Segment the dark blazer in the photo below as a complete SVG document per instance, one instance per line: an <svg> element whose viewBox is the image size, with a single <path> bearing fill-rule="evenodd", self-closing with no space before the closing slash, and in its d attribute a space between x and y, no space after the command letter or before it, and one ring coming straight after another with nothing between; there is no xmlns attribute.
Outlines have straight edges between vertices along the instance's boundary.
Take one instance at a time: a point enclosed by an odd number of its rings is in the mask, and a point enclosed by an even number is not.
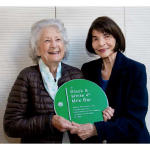
<svg viewBox="0 0 150 150"><path fill-rule="evenodd" d="M104 139L109 143L150 143L150 138L145 122L145 118L148 108L148 94L146 86L147 82L146 69L144 65L140 63L130 59L125 56L120 52L117 52L116 58L108 84L105 92L107 96L109 102L109 106L115 109L115 113L111 120L107 122L100 121L94 123L96 127L98 134L99 140L101 143ZM85 79L92 81L101 86L101 72L102 58L95 60L84 64L81 69L84 75Z"/></svg>

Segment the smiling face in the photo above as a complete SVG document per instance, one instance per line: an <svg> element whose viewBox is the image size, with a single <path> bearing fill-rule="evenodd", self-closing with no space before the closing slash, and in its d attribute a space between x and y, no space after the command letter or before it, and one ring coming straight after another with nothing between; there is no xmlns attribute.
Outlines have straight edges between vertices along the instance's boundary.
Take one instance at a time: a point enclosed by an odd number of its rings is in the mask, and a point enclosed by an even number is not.
<svg viewBox="0 0 150 150"><path fill-rule="evenodd" d="M92 46L96 54L97 54L102 58L106 58L110 56L112 54L116 44L116 40L112 35L105 32L103 33L99 31L95 30L93 30L92 33Z"/></svg>
<svg viewBox="0 0 150 150"><path fill-rule="evenodd" d="M65 51L64 44L62 37L59 31L54 27L48 27L46 28L41 31L41 35L39 40L38 47L39 49L38 56L41 56L41 58L46 65L49 66L52 64L50 63L57 63L57 64L63 59Z"/></svg>

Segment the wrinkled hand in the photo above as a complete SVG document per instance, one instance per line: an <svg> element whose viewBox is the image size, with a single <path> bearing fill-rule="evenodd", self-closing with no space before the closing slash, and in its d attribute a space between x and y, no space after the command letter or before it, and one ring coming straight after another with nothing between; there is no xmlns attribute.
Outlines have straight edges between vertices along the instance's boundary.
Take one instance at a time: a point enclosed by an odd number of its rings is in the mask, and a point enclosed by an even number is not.
<svg viewBox="0 0 150 150"><path fill-rule="evenodd" d="M74 126L72 126L71 122L62 117L57 115L53 115L52 118L52 125L61 132L64 132L75 128L76 130L76 127Z"/></svg>
<svg viewBox="0 0 150 150"><path fill-rule="evenodd" d="M83 124L79 124L72 122L72 125L76 127L76 128L71 129L70 132L72 134L76 134L83 140L85 140L90 137L97 135L97 131L95 125L91 124L92 123Z"/></svg>
<svg viewBox="0 0 150 150"><path fill-rule="evenodd" d="M113 108L109 107L108 107L101 113L103 113L103 117L105 122L108 122L106 121L111 119L111 116L112 118L115 110Z"/></svg>

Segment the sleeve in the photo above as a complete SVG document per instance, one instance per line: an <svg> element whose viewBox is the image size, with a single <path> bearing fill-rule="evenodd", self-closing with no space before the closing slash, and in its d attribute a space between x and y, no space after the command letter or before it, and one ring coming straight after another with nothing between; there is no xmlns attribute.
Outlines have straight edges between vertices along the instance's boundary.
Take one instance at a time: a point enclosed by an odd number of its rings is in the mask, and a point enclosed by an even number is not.
<svg viewBox="0 0 150 150"><path fill-rule="evenodd" d="M9 136L12 137L18 138L27 137L39 136L47 132L50 134L54 133L53 132L53 128L51 124L51 118L53 114L47 115L43 115L35 116L30 114L31 110L30 105L31 105L30 101L29 90L31 90L29 86L28 79L28 78L25 71L22 71L17 78L13 86L9 95L7 104L4 116L4 120L3 124L5 133Z"/></svg>
<svg viewBox="0 0 150 150"><path fill-rule="evenodd" d="M147 82L146 71L146 69L144 65L141 65L141 67L135 69L134 72L133 81L130 90L129 95L127 101L127 111L125 116L124 117L120 117L113 122L114 121L104 122L96 122L95 124L98 134L100 142L104 141L102 140L106 140L109 142L126 141L134 136L144 128L145 124L145 118L148 108L148 94L146 86Z"/></svg>

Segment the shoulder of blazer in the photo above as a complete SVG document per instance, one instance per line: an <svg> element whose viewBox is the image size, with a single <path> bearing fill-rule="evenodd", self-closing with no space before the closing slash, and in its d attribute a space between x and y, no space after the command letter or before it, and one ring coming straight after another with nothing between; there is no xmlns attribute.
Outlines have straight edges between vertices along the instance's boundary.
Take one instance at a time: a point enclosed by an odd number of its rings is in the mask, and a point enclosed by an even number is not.
<svg viewBox="0 0 150 150"><path fill-rule="evenodd" d="M88 68L88 70L91 69L97 68L101 67L102 61L102 59L100 57L99 59L93 60L89 62L85 63L82 65L81 70L84 68Z"/></svg>
<svg viewBox="0 0 150 150"><path fill-rule="evenodd" d="M123 73L127 72L124 70L128 69L130 73L137 74L141 74L139 73L145 72L146 69L144 64L141 63L131 59L127 57L123 54L120 52L118 52L116 58L115 65L114 63L113 71L118 71L116 72L120 71L118 72L125 72Z"/></svg>
<svg viewBox="0 0 150 150"><path fill-rule="evenodd" d="M113 69L117 71L118 70L125 68L129 66L129 58L128 58L123 54L121 52L117 52L116 59L114 64Z"/></svg>
<svg viewBox="0 0 150 150"><path fill-rule="evenodd" d="M145 69L145 65L137 61L133 60L129 58L128 57L130 66L135 68L140 69L144 67Z"/></svg>
<svg viewBox="0 0 150 150"><path fill-rule="evenodd" d="M114 65L113 70L119 70L128 66L129 64L129 60L125 55L120 52L117 52L116 59ZM87 70L85 69L91 70L99 68L100 70L102 63L102 58L99 58L99 59L88 62L83 64L82 68L80 69L83 70Z"/></svg>

